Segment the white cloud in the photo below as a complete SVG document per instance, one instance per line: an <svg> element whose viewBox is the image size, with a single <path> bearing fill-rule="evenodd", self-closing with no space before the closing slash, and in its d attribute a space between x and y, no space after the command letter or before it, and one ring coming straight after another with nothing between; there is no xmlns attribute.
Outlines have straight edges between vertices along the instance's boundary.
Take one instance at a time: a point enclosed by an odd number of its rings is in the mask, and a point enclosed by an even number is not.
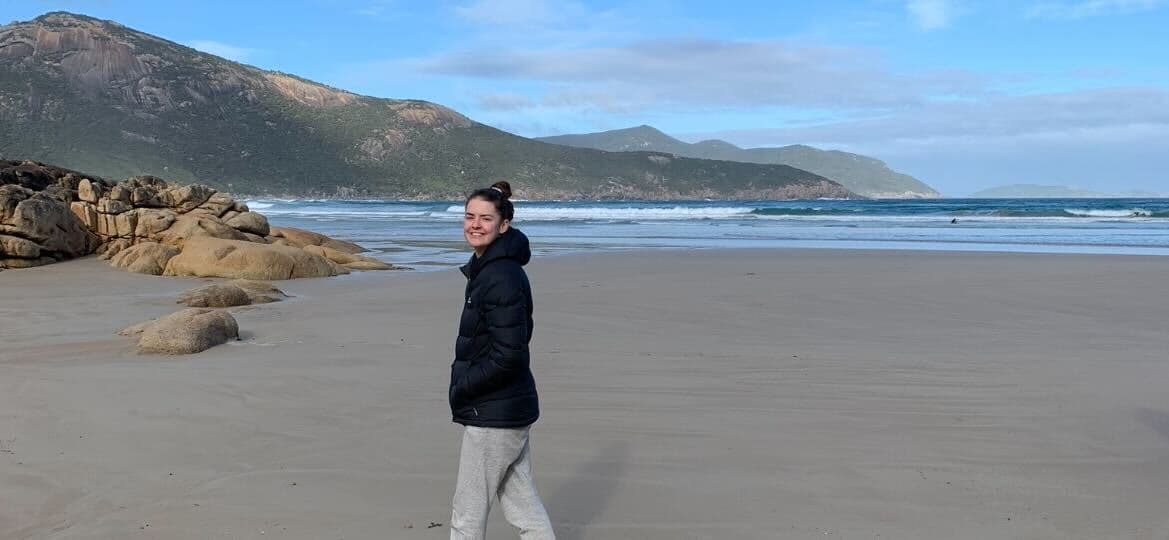
<svg viewBox="0 0 1169 540"><path fill-rule="evenodd" d="M1169 88L1112 88L1071 92L1013 96L1000 96L968 101L935 101L883 115L793 128L730 131L721 134L749 144L762 145L788 144L793 141L813 140L828 144L851 145L866 145L882 141L934 141L958 138L993 138L1081 132L1088 130L1109 130L1124 126L1155 125L1169 129Z"/></svg>
<svg viewBox="0 0 1169 540"><path fill-rule="evenodd" d="M254 49L235 46L212 40L192 40L185 43L189 46L195 49L231 60L239 62L244 62L258 51Z"/></svg>
<svg viewBox="0 0 1169 540"><path fill-rule="evenodd" d="M576 4L567 4L565 9L557 9L549 0L477 0L472 3L456 7L455 12L457 16L466 21L475 24L498 26L526 26L552 23L565 19L572 12L579 12L584 9Z"/></svg>
<svg viewBox="0 0 1169 540"><path fill-rule="evenodd" d="M955 16L955 9L949 0L907 0L906 8L917 26L924 30L934 30L947 27Z"/></svg>
<svg viewBox="0 0 1169 540"><path fill-rule="evenodd" d="M463 23L469 35L481 45L499 44L544 46L555 44L561 47L609 41L621 36L638 35L646 30L638 25L637 17L619 13L617 9L596 10L574 0L474 0L453 7L452 12L456 21Z"/></svg>
<svg viewBox="0 0 1169 540"><path fill-rule="evenodd" d="M408 61L406 65L422 74L492 80L497 87L507 80L537 83L544 91L543 106L580 108L592 106L603 111L631 111L643 108L728 107L756 106L891 107L917 103L926 95L976 96L984 93L984 83L975 75L962 72L938 72L922 75L900 75L883 68L879 55L863 49L801 46L781 41L732 41L701 39L649 41L618 47L589 47L566 50L529 49L479 50L445 54Z"/></svg>
<svg viewBox="0 0 1169 540"><path fill-rule="evenodd" d="M499 93L487 94L479 96L477 100L480 107L486 110L493 110L512 111L531 107L536 104L526 96L520 94L507 92L508 93Z"/></svg>
<svg viewBox="0 0 1169 540"><path fill-rule="evenodd" d="M1046 19L1076 19L1117 14L1134 13L1153 10L1167 4L1166 0L1085 0L1077 2L1045 2L1033 5L1028 11L1027 16L1031 18Z"/></svg>
<svg viewBox="0 0 1169 540"><path fill-rule="evenodd" d="M468 38L462 47L414 58L360 66L352 70L372 79L398 81L406 71L421 79L457 89L451 103L481 121L527 136L551 134L568 127L581 132L594 123L598 130L647 123L669 128L671 122L699 129L743 125L760 128L685 134L686 139L721 138L743 146L773 146L800 143L872 155L953 195L1001 183L1074 183L1109 191L1095 182L1122 177L1158 191L1169 191L1169 177L1155 178L1156 170L1169 170L1169 87L1098 88L1120 78L1110 68L1070 72L1056 77L1076 80L1076 87L1097 86L1094 90L1014 96L1002 94L1000 88L1051 88L1051 73L986 75L958 70L905 71L889 64L878 49L818 45L832 40L743 40L700 38L645 39L645 32L623 30L621 20L641 20L605 12L609 18L566 16L572 9L588 10L575 3L558 4L553 0L465 0L451 11ZM920 0L895 3L885 23L910 17L922 30L945 28L980 6L973 2ZM1060 3L1074 13L1144 9L1166 2L1087 2L1068 0ZM693 118L710 118L709 128ZM1020 77L1038 78L1033 85Z"/></svg>
<svg viewBox="0 0 1169 540"><path fill-rule="evenodd" d="M1075 183L1105 191L1120 191L1117 185L1163 192L1169 191L1169 178L1160 171L1169 170L1169 89L1150 87L1102 89L1020 96L999 96L967 102L931 102L918 106L871 117L786 128L771 128L681 134L688 141L719 137L744 147L775 146L800 143L876 156L951 195L1005 183Z"/></svg>
<svg viewBox="0 0 1169 540"><path fill-rule="evenodd" d="M356 13L368 17L381 17L389 7L393 4L393 0L374 0L364 7L356 10Z"/></svg>

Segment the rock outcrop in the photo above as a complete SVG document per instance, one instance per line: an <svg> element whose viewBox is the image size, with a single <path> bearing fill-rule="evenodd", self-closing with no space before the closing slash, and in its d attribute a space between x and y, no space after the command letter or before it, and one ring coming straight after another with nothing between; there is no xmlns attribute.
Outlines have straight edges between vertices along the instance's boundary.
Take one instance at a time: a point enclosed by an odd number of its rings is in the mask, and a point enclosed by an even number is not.
<svg viewBox="0 0 1169 540"><path fill-rule="evenodd" d="M47 264L91 253L95 250L101 241L68 208L78 184L84 180L84 175L76 172L29 162L0 161L0 268L22 268Z"/></svg>
<svg viewBox="0 0 1169 540"><path fill-rule="evenodd" d="M388 270L398 268L373 258L357 254L340 251L328 246L309 245L302 247L304 251L324 257L338 264L350 269L361 270Z"/></svg>
<svg viewBox="0 0 1169 540"><path fill-rule="evenodd" d="M308 246L322 246L346 253L354 254L366 251L356 244L331 238L311 231L289 227L272 227L270 231L273 241L301 248Z"/></svg>
<svg viewBox="0 0 1169 540"><path fill-rule="evenodd" d="M180 249L176 247L149 241L130 246L117 252L111 259L111 265L119 268L123 268L133 272L154 275L162 275L170 259L174 257L180 253Z"/></svg>
<svg viewBox="0 0 1169 540"><path fill-rule="evenodd" d="M0 161L0 268L20 268L46 264L93 253L111 261L113 266L144 274L268 280L333 276L356 270L382 270L396 267L360 254L361 246L302 229L270 227L267 218L226 194L203 185L174 185L154 176L137 176L119 183L31 161Z"/></svg>
<svg viewBox="0 0 1169 540"><path fill-rule="evenodd" d="M278 280L314 277L325 277L350 273L347 269L323 257L290 246L256 243L246 241L211 238L195 238L188 241L180 254L169 260L163 275L209 277L238 278L254 280Z"/></svg>

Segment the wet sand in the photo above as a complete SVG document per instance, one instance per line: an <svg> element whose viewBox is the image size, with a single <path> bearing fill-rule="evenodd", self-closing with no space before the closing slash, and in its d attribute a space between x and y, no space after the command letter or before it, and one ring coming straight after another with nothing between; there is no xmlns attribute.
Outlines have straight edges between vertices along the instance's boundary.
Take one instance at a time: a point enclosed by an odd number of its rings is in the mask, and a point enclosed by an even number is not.
<svg viewBox="0 0 1169 540"><path fill-rule="evenodd" d="M532 433L536 482L562 539L793 538L986 539L1169 538L1169 306L1163 294L1169 258L1150 257L808 250L670 251L560 256L528 265L537 303L533 361L544 412ZM117 329L177 310L176 295L207 280L134 276L89 259L0 275L0 539L283 538L294 539L446 538L460 430L450 422L445 390L464 280L456 270L420 273L367 273L341 278L277 283L296 299L234 311L244 339L189 357L140 357ZM496 510L490 537L516 537Z"/></svg>

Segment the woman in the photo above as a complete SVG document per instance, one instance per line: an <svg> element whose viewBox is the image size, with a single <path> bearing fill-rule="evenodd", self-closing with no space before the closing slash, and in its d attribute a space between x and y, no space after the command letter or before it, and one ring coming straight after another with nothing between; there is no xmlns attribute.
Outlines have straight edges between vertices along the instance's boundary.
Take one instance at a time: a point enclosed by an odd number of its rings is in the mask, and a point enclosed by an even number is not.
<svg viewBox="0 0 1169 540"><path fill-rule="evenodd" d="M550 521L533 483L530 460L529 430L539 416L538 397L529 364L528 344L533 330L531 289L523 267L530 259L529 239L510 225L515 210L510 200L511 190L508 182L499 182L488 188L476 190L465 200L464 238L475 253L461 270L468 279L452 371L449 398L454 422L465 425L451 523L451 539L483 539L492 501L498 496L506 519L520 530L521 539L554 539Z"/></svg>

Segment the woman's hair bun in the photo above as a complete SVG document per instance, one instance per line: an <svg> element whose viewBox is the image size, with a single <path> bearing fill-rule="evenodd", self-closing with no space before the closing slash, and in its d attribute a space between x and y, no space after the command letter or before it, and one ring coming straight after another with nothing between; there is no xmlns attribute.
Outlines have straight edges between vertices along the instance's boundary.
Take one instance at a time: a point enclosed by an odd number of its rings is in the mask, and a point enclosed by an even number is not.
<svg viewBox="0 0 1169 540"><path fill-rule="evenodd" d="M509 183L506 181L500 181L493 184L491 188L496 190L500 192L505 200L510 198L512 194L512 190Z"/></svg>
<svg viewBox="0 0 1169 540"><path fill-rule="evenodd" d="M467 196L466 202L468 203L473 199L478 199L491 202L499 212L502 219L509 220L513 219L514 215L514 208L513 203L509 200L512 192L509 182L503 181L499 181L489 187L477 189Z"/></svg>

